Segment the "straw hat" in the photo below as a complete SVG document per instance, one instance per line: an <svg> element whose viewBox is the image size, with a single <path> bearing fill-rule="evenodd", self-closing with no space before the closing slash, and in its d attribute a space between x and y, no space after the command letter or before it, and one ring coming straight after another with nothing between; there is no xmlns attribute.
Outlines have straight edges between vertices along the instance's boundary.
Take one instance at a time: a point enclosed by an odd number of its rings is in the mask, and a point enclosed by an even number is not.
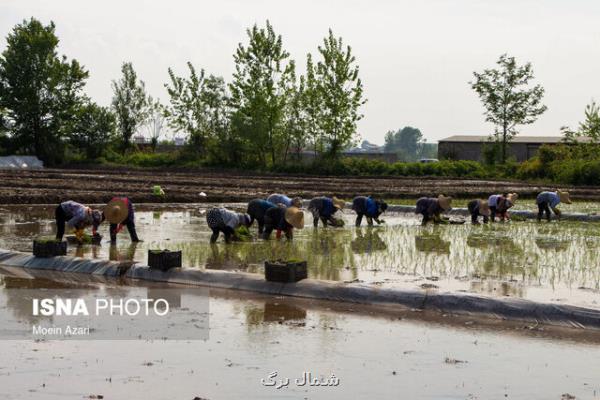
<svg viewBox="0 0 600 400"><path fill-rule="evenodd" d="M489 216L490 214L490 210L488 202L485 200L481 200L480 198L479 203L479 214L485 216Z"/></svg>
<svg viewBox="0 0 600 400"><path fill-rule="evenodd" d="M443 196L445 195L440 194L437 199L441 208L444 210L448 210L452 207L451 206L452 197L448 196Z"/></svg>
<svg viewBox="0 0 600 400"><path fill-rule="evenodd" d="M106 220L108 220L110 224L119 224L123 222L127 217L129 212L127 205L125 201L121 199L113 199L106 205L104 209L104 213Z"/></svg>
<svg viewBox="0 0 600 400"><path fill-rule="evenodd" d="M558 190L557 189L557 193L561 202L568 204L571 204L570 194L569 193L565 191L565 192Z"/></svg>
<svg viewBox="0 0 600 400"><path fill-rule="evenodd" d="M507 201L514 205L516 201L518 198L518 194L516 193L509 193L507 196Z"/></svg>
<svg viewBox="0 0 600 400"><path fill-rule="evenodd" d="M341 210L342 209L345 207L345 201L341 200L334 196L332 199L332 201L335 207Z"/></svg>
<svg viewBox="0 0 600 400"><path fill-rule="evenodd" d="M291 225L295 228L300 229L304 228L304 213L299 208L291 206L285 210L285 220Z"/></svg>

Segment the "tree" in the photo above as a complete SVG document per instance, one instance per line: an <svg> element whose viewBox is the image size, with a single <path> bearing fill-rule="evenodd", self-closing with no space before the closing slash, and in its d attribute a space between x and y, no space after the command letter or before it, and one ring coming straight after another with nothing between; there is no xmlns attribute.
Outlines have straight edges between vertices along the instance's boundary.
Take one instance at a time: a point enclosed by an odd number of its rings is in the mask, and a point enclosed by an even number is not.
<svg viewBox="0 0 600 400"><path fill-rule="evenodd" d="M211 75L205 77L205 72L202 68L198 74L192 64L188 62L189 77L180 77L175 75L173 71L169 68L170 84L164 84L170 97L170 104L166 109L169 125L175 130L187 133L189 137L188 142L192 149L203 155L209 150L215 150L211 144L217 139L223 141L216 146L224 146L228 143L234 147L227 152L237 154L236 145L233 144L228 136L229 125L227 105L227 92L223 78ZM213 155L219 152L213 151Z"/></svg>
<svg viewBox="0 0 600 400"><path fill-rule="evenodd" d="M304 107L305 89L305 84L304 77L300 77L299 83L294 75L288 100L286 103L286 107L284 111L284 127L285 147L283 161L285 163L290 152L294 153L296 161L300 161L302 151L308 142L307 131L309 131L308 116Z"/></svg>
<svg viewBox="0 0 600 400"><path fill-rule="evenodd" d="M578 129L574 131L567 127L562 127L561 130L562 130L566 140L570 142L577 142L577 138L588 138L590 143L596 144L600 142L600 105L599 107L593 99L592 102L585 107L585 117L584 121L580 123Z"/></svg>
<svg viewBox="0 0 600 400"><path fill-rule="evenodd" d="M235 132L242 137L250 149L250 154L256 154L259 164L266 165L269 157L271 164L276 164L285 145L283 130L284 111L290 94L295 66L293 61L289 60L289 53L283 49L282 38L276 34L271 24L267 20L265 28L260 28L256 25L247 30L249 42L246 47L240 43L234 56L235 66L233 80L229 86L231 94L230 104L232 108Z"/></svg>
<svg viewBox="0 0 600 400"><path fill-rule="evenodd" d="M154 101L151 96L148 96L148 107L147 118L144 124L149 134L151 141L152 150L155 151L159 141L164 132L165 118L165 113L164 108L158 99Z"/></svg>
<svg viewBox="0 0 600 400"><path fill-rule="evenodd" d="M544 88L540 85L531 86L530 81L534 78L531 64L527 63L523 66L517 65L514 57L510 57L505 54L497 60L498 68L485 70L481 73L473 72L475 79L469 83L479 96L486 110L484 114L487 121L492 123L496 126L495 133L496 140L501 143L501 163L507 162L507 144L517 133L516 126L530 124L536 121L538 116L545 112L547 107L541 103L544 93Z"/></svg>
<svg viewBox="0 0 600 400"><path fill-rule="evenodd" d="M425 141L421 132L419 129L407 126L395 132L391 131L386 133L384 147L387 152L399 153L404 160L409 161L414 161L421 155L423 144L424 146Z"/></svg>
<svg viewBox="0 0 600 400"><path fill-rule="evenodd" d="M311 141L315 157L324 152L324 134L320 128L319 122L322 116L322 99L320 95L318 82L315 74L316 68L314 65L311 54L307 54L306 77L300 76L300 83L302 95L301 98L301 104L305 114L305 126L307 141Z"/></svg>
<svg viewBox="0 0 600 400"><path fill-rule="evenodd" d="M364 104L362 83L359 77L359 68L355 63L355 59L349 46L344 47L342 38L336 38L330 29L329 34L323 41L323 45L318 47L321 58L314 70L306 73L314 73L321 110L318 123L321 134L325 140L328 147L328 152L331 157L337 157L341 151L356 141L356 124L363 116L358 109Z"/></svg>
<svg viewBox="0 0 600 400"><path fill-rule="evenodd" d="M7 37L7 46L0 58L0 109L5 111L4 121L10 128L11 143L15 151L26 153L33 153L48 164L53 164L59 161L63 155L62 140L65 136L64 122L70 118L74 111L83 101L82 90L89 73L75 60L68 61L66 56L58 57L57 50L59 40L55 33L55 26L53 22L45 26L39 21L33 18L16 25Z"/></svg>
<svg viewBox="0 0 600 400"><path fill-rule="evenodd" d="M73 115L70 131L70 143L77 148L82 149L85 153L87 159L92 160L102 156L109 143L113 138L115 133L116 121L115 116L109 108L100 106L88 100L87 102L79 107Z"/></svg>
<svg viewBox="0 0 600 400"><path fill-rule="evenodd" d="M112 106L116 116L118 129L121 135L123 152L127 151L131 144L131 138L136 132L140 125L146 120L148 101L146 94L144 82L138 79L131 62L124 62L121 68L122 75L119 81L112 80L113 93Z"/></svg>

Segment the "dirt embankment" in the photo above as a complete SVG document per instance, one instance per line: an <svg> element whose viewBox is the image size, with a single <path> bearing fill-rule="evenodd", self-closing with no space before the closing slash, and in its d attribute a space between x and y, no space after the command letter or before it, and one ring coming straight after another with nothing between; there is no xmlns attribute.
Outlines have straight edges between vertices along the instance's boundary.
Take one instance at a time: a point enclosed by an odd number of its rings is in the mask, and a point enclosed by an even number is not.
<svg viewBox="0 0 600 400"><path fill-rule="evenodd" d="M4 204L55 204L66 199L72 199L86 203L100 203L108 201L113 195L127 195L137 203L152 202L189 203L206 202L226 202L245 201L277 192L308 198L321 195L335 195L339 197L350 198L357 195L374 195L386 198L415 198L443 193L457 197L482 197L494 193L513 191L525 197L532 197L542 190L554 189L556 187L512 181L497 181L400 177L331 177L264 175L236 172L203 171L179 172L160 170L94 169L44 169L40 170L0 170L0 202ZM600 187L569 188L575 199L600 199ZM166 194L163 198L152 195L152 185L160 185ZM207 193L206 197L200 196L201 192Z"/></svg>

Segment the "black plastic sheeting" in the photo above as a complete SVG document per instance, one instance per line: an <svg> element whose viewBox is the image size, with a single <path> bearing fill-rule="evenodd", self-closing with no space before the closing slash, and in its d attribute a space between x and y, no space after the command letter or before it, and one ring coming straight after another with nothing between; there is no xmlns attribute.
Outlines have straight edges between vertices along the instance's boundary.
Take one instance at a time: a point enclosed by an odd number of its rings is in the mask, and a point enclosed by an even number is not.
<svg viewBox="0 0 600 400"><path fill-rule="evenodd" d="M363 304L393 306L401 306L405 308L438 311L442 313L514 320L571 327L600 329L600 310L561 304L549 304L514 298L495 298L463 293L444 293L415 290L374 287L366 284L337 282L307 279L299 282L290 284L267 282L261 275L246 273L237 273L225 271L207 271L188 269L174 269L164 272L139 265L132 266L110 261L84 259L65 256L50 258L36 258L29 254L0 250L0 266L13 267L40 270L51 270L72 273L80 273L111 277L121 277L138 280L204 286L225 289L249 291L256 293Z"/></svg>

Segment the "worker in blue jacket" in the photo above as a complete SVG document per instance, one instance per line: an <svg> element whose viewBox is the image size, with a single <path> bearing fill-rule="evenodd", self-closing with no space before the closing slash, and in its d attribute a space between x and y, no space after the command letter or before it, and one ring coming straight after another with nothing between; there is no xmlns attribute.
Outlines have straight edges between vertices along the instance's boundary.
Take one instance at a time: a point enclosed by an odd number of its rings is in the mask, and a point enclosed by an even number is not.
<svg viewBox="0 0 600 400"><path fill-rule="evenodd" d="M383 223L384 221L379 219L379 216L387 210L388 206L383 200L376 200L371 197L358 196L353 199L352 208L357 214L356 223L357 227L361 225L362 220L363 216L367 216L367 221L369 226L373 226L373 220L379 224Z"/></svg>

